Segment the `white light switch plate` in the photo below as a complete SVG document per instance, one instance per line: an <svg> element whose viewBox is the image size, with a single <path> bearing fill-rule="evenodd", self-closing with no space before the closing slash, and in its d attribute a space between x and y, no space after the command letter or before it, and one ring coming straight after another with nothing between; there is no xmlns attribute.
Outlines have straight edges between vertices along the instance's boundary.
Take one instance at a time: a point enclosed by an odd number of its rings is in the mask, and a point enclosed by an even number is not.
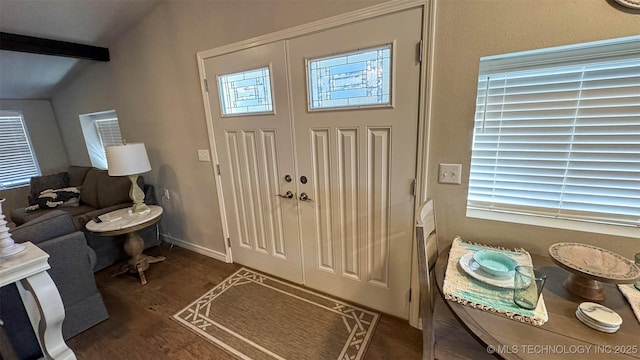
<svg viewBox="0 0 640 360"><path fill-rule="evenodd" d="M445 164L441 163L439 166L439 178L438 182L444 184L461 184L461 176L462 168L461 164Z"/></svg>
<svg viewBox="0 0 640 360"><path fill-rule="evenodd" d="M198 159L199 161L208 162L210 161L210 158L209 151L205 149L198 149Z"/></svg>

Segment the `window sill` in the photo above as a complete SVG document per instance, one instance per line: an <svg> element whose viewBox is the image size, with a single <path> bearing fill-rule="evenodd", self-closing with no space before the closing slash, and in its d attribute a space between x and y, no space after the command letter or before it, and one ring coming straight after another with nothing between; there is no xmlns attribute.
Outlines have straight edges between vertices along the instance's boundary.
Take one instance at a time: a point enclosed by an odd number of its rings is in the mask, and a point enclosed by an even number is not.
<svg viewBox="0 0 640 360"><path fill-rule="evenodd" d="M27 187L31 186L29 182L26 183L18 184L7 186L0 186L0 191L7 191L19 188Z"/></svg>
<svg viewBox="0 0 640 360"><path fill-rule="evenodd" d="M635 238L640 238L640 227L613 225L562 219L551 218L547 217L526 215L516 214L494 211L471 209L467 209L466 217L522 224L540 226L569 230L594 233Z"/></svg>

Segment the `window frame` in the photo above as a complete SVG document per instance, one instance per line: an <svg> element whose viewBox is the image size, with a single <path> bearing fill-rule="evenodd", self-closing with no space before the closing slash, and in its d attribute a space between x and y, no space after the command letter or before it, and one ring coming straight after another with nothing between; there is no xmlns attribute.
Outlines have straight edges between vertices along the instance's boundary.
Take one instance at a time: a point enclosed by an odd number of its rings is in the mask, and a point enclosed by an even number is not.
<svg viewBox="0 0 640 360"><path fill-rule="evenodd" d="M22 135L25 141L20 146L26 145L28 148L29 156L31 159L32 167L24 176L18 177L17 176L11 181L3 180L4 176L0 179L0 190L7 190L27 186L29 186L31 177L41 176L41 171L37 157L31 139L23 112L19 110L0 110L0 117L12 118L19 119L22 130ZM25 161L25 167L28 161ZM0 147L2 147L1 142Z"/></svg>
<svg viewBox="0 0 640 360"><path fill-rule="evenodd" d="M120 129L118 116L116 110L107 110L98 112L79 115L79 119L83 134L88 156L91 162L92 166L102 169L108 169L108 164L106 158L105 147L100 133L96 124L97 121L114 120L118 121L118 126ZM121 133L121 139L124 144L124 138Z"/></svg>

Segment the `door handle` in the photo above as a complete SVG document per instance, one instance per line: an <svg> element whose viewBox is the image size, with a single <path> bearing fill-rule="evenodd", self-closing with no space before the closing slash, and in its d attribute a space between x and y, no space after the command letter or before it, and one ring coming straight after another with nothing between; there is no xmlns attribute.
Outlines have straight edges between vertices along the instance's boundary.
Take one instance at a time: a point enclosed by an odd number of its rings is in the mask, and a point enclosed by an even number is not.
<svg viewBox="0 0 640 360"><path fill-rule="evenodd" d="M302 201L313 201L312 199L308 197L308 195L304 192L303 191L300 195L299 199Z"/></svg>
<svg viewBox="0 0 640 360"><path fill-rule="evenodd" d="M284 195L280 194L276 195L282 198L291 199L295 196L294 195L291 191L287 191Z"/></svg>

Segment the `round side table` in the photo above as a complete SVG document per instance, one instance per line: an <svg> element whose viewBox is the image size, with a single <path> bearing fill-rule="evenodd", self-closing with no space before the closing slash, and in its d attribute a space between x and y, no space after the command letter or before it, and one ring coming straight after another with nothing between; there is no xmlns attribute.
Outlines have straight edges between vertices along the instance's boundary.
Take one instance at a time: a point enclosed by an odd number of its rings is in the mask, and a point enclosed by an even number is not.
<svg viewBox="0 0 640 360"><path fill-rule="evenodd" d="M150 264L159 262L167 259L163 256L155 257L143 254L144 242L142 238L137 232L155 224L160 220L163 212L162 207L155 205L149 205L149 210L136 213L130 212L130 208L119 209L99 216L100 223L93 220L89 221L86 225L87 230L101 236L113 236L126 234L127 238L124 244L124 250L131 258L111 275L114 277L129 272L138 274L142 285L147 283L144 271L148 269Z"/></svg>

